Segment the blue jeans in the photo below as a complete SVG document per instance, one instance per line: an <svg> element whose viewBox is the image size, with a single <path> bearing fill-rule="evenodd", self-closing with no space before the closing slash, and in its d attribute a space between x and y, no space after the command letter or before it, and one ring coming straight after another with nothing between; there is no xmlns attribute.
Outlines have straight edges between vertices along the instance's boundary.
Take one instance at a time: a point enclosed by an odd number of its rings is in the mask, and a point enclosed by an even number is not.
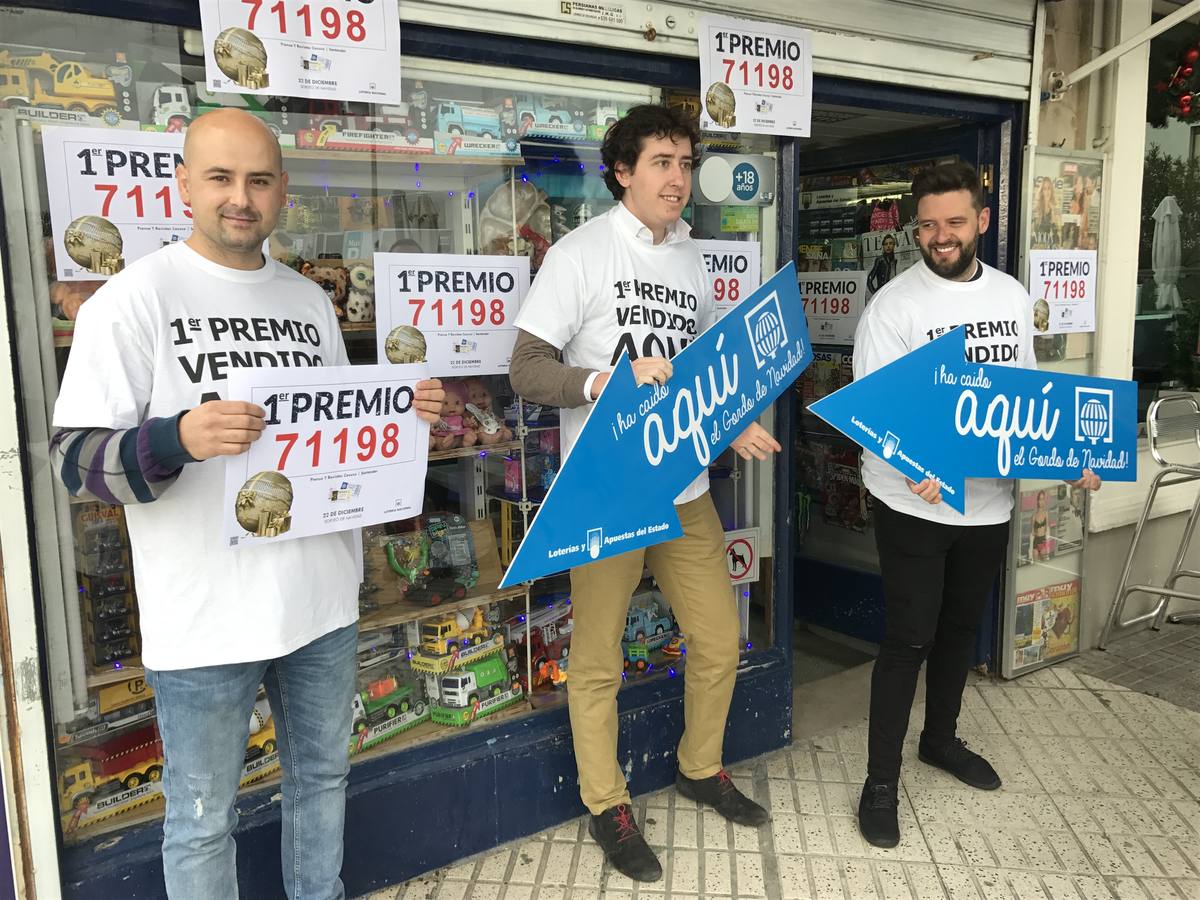
<svg viewBox="0 0 1200 900"><path fill-rule="evenodd" d="M342 900L345 895L340 877L351 718L351 702L355 686L357 625L352 625L330 633L279 659L179 670L147 671L146 677L156 696L158 721L166 760L164 783L166 802L163 853L166 887L171 900L231 900L238 897L233 832L237 819L234 802L243 766L252 709L260 682L266 687L274 721L282 770L282 871L285 890L290 900Z"/></svg>

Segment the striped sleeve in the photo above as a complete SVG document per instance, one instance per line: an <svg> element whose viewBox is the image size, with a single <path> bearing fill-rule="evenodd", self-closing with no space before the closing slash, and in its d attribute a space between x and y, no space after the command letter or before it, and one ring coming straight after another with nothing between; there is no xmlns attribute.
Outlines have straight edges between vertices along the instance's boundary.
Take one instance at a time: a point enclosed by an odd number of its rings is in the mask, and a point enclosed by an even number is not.
<svg viewBox="0 0 1200 900"><path fill-rule="evenodd" d="M117 505L154 502L176 480L185 464L196 461L182 446L177 432L180 414L169 418L150 418L135 428L114 430L101 428L63 429L54 434L50 447L51 461L71 496Z"/></svg>

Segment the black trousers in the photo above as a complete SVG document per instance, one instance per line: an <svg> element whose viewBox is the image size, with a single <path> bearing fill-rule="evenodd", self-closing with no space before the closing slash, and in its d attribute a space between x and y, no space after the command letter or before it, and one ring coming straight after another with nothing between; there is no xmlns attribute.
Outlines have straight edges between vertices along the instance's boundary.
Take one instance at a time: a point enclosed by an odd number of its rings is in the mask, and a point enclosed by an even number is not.
<svg viewBox="0 0 1200 900"><path fill-rule="evenodd" d="M873 672L870 710L868 775L877 780L896 780L900 775L902 751L920 667L927 662L925 737L936 742L953 740L977 632L984 609L1005 556L1009 525L961 526L933 522L894 511L877 499L874 506L876 539L885 593L886 631Z"/></svg>

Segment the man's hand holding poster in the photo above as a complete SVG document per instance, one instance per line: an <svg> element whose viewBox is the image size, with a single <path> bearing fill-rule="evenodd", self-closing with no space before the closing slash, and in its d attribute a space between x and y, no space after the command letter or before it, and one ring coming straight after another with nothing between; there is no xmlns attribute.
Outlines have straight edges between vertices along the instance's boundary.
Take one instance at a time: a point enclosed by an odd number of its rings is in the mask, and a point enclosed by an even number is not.
<svg viewBox="0 0 1200 900"><path fill-rule="evenodd" d="M245 453L230 457L226 465L225 508L225 539L234 547L334 532L415 516L421 512L428 455L429 425L416 415L415 396L417 383L427 376L427 366L416 364L231 371L229 382L229 397L254 403L266 411L266 429Z"/></svg>
<svg viewBox="0 0 1200 900"><path fill-rule="evenodd" d="M672 500L747 428L802 372L812 357L794 266L790 263L672 359L673 374L664 385L638 387L627 355L622 355L501 583L503 587L681 536L682 531Z"/></svg>
<svg viewBox="0 0 1200 900"><path fill-rule="evenodd" d="M965 362L965 331L960 327L811 405L810 410L916 483L928 478L940 482L942 498L955 510L964 511L964 482L967 477L1078 479L1086 468L1108 481L1136 481L1136 386L1134 382Z"/></svg>

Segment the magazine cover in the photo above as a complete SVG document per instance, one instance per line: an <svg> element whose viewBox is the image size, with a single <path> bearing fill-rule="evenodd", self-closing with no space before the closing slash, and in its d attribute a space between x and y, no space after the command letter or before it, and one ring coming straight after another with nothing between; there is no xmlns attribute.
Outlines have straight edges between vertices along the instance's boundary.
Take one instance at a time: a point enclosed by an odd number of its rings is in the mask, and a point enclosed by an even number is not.
<svg viewBox="0 0 1200 900"><path fill-rule="evenodd" d="M849 384L853 379L852 356L851 352L823 351L814 351L813 361L797 382L797 389L806 405L824 397Z"/></svg>
<svg viewBox="0 0 1200 900"><path fill-rule="evenodd" d="M1038 588L1019 594L1016 599L1016 613L1014 625L1014 666L1018 668L1033 665L1076 652L1078 648L1078 629L1080 582L1076 579Z"/></svg>
<svg viewBox="0 0 1200 900"><path fill-rule="evenodd" d="M860 450L856 446L842 449L831 449L826 459L824 483L825 500L824 517L826 523L859 532L865 531L868 523L867 492L861 481L859 469Z"/></svg>
<svg viewBox="0 0 1200 900"><path fill-rule="evenodd" d="M797 250L797 269L798 273L832 271L831 240L819 240L800 243Z"/></svg>
<svg viewBox="0 0 1200 900"><path fill-rule="evenodd" d="M920 260L920 252L915 235L915 226L908 225L896 230L869 231L859 237L861 264L862 269L868 272L867 285L867 300L888 281Z"/></svg>
<svg viewBox="0 0 1200 900"><path fill-rule="evenodd" d="M1018 565L1047 561L1058 555L1082 548L1084 490L1064 484L1052 486L1022 491L1019 497L1020 538Z"/></svg>

